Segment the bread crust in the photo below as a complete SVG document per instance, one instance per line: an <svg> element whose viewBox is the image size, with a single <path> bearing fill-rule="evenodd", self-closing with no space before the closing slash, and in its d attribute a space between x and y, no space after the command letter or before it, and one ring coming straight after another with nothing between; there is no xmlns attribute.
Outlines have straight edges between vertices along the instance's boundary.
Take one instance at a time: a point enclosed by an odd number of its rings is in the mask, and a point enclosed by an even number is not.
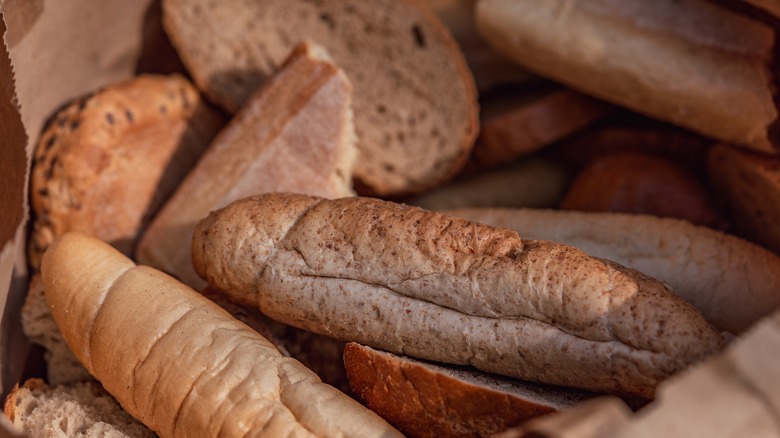
<svg viewBox="0 0 780 438"><path fill-rule="evenodd" d="M613 260L646 273L670 285L675 292L694 305L717 329L739 334L780 306L780 257L760 247L731 235L676 219L614 213L567 212L550 210L486 208L449 210L447 214L500 227L509 228L532 238L553 240L577 247L594 256Z"/></svg>
<svg viewBox="0 0 780 438"><path fill-rule="evenodd" d="M440 366L397 356L354 343L348 343L344 351L344 361L350 384L356 396L365 404L408 436L417 437L460 437L489 436L515 426L531 418L571 407L592 397L591 393L547 387L485 375L479 376L485 380L498 379L505 387L494 387L478 383L473 372Z"/></svg>
<svg viewBox="0 0 780 438"><path fill-rule="evenodd" d="M534 72L561 82L586 93L720 140L766 152L779 151L771 132L779 114L773 100L774 77L770 65L774 35L770 27L705 0L657 1L592 0L587 2L515 0L486 0L477 4L477 26L481 34L495 49Z"/></svg>
<svg viewBox="0 0 780 438"><path fill-rule="evenodd" d="M143 75L75 101L57 113L42 133L36 149L31 177L31 204L35 216L28 254L33 269L37 270L44 251L55 238L69 231L83 231L104 239L128 255L132 255L139 232L197 160L223 122L223 118L203 103L196 89L185 79L178 75L165 76Z"/></svg>
<svg viewBox="0 0 780 438"><path fill-rule="evenodd" d="M651 397L657 381L721 349L722 338L694 308L660 284L637 272L589 257L577 249L545 241L522 241L516 233L397 204L366 198L323 199L289 194L268 194L236 202L200 222L193 239L193 260L200 275L219 290L238 295L274 319L315 332L421 358L457 364L470 364L483 370L536 381L595 390L623 392Z"/></svg>
<svg viewBox="0 0 780 438"><path fill-rule="evenodd" d="M212 210L249 195L278 191L289 191L327 197L352 196L351 173L356 156L354 128L352 122L352 85L342 70L329 59L322 48L310 43L301 43L291 54L284 66L255 93L242 109L218 135L204 155L155 218L141 239L138 250L139 262L167 272L197 290L206 286L192 268L190 242L195 224Z"/></svg>
<svg viewBox="0 0 780 438"><path fill-rule="evenodd" d="M230 112L236 112L249 96L278 68L293 46L302 40L312 40L325 47L354 84L355 124L361 157L354 170L358 188L364 192L379 195L402 195L420 192L442 183L457 174L468 158L479 128L476 85L461 52L447 29L420 0L382 0L369 3L357 0L328 0L320 2L265 0L257 2L223 2L216 14L207 2L167 0L163 2L165 28L196 83L211 99ZM231 32L222 31L228 25ZM211 50L215 45L222 50Z"/></svg>
<svg viewBox="0 0 780 438"><path fill-rule="evenodd" d="M380 418L320 380L297 361L282 356L272 344L208 299L168 276L149 267L138 266L103 242L79 233L69 233L53 243L44 256L42 271L47 300L68 344L87 368L119 402L130 413L163 437L312 436L396 437L400 435Z"/></svg>

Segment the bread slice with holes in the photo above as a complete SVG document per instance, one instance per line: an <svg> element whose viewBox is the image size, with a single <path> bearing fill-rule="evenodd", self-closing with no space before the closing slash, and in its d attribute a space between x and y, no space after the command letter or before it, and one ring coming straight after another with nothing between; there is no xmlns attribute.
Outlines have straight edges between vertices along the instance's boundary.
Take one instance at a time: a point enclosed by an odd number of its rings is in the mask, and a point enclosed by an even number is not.
<svg viewBox="0 0 780 438"><path fill-rule="evenodd" d="M29 379L21 387L17 384L5 400L4 413L15 427L29 437L78 437L95 438L99 437L120 438L124 437L135 438L157 437L155 433L136 420L123 410L117 401L96 382L81 382L49 388L41 379Z"/></svg>
<svg viewBox="0 0 780 438"><path fill-rule="evenodd" d="M357 0L264 0L248 2L233 0L216 3L205 0L167 0L163 2L165 28L196 83L208 97L230 112L237 111L257 87L268 79L298 42L308 40L323 45L354 84L355 121L360 157L354 172L362 192L385 195L419 192L437 185L456 174L468 157L478 130L476 88L465 61L449 31L425 5L416 0L379 0L368 2Z"/></svg>
<svg viewBox="0 0 780 438"><path fill-rule="evenodd" d="M588 392L530 383L480 372L469 368L444 365L393 354L355 343L347 343L344 352L344 361L350 385L357 397L370 408L410 437L461 437L488 436L520 424L528 419L573 407L596 396Z"/></svg>

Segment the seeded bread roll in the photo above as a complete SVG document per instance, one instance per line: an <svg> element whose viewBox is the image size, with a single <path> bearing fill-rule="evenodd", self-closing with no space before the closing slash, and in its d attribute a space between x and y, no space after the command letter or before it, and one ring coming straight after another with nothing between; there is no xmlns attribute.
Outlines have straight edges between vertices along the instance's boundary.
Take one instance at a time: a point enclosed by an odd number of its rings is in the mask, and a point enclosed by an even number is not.
<svg viewBox="0 0 780 438"><path fill-rule="evenodd" d="M331 386L324 384L310 371L293 359L285 357L267 340L206 298L167 275L148 267L139 266L103 242L79 233L68 233L50 246L43 259L42 272L48 305L68 344L85 366L129 413L163 437L228 437L290 436L401 437L398 432L377 416Z"/></svg>
<svg viewBox="0 0 780 438"><path fill-rule="evenodd" d="M193 259L196 269L211 285L285 323L319 333L425 359L456 364L470 364L482 370L545 383L652 397L657 382L720 349L723 339L694 308L657 281L613 263L593 258L574 248L550 242L521 240L517 233L368 197L331 200L292 194L269 194L240 200L200 221L193 239Z"/></svg>
<svg viewBox="0 0 780 438"><path fill-rule="evenodd" d="M344 352L344 360L350 384L356 396L365 404L410 437L461 437L490 436L534 417L571 408L593 397L593 394L581 391L538 385L479 372L472 369L448 366L414 359L407 356L399 356L354 343L348 343Z"/></svg>
<svg viewBox="0 0 780 438"><path fill-rule="evenodd" d="M196 161L223 123L223 118L203 104L196 89L181 76L139 76L74 102L57 113L42 134L35 152L31 180L31 203L35 217L28 251L30 264L37 271L43 253L51 241L69 231L83 231L100 237L128 255L132 254L141 229L172 192Z"/></svg>
<svg viewBox="0 0 780 438"><path fill-rule="evenodd" d="M355 176L363 190L380 195L403 194L422 191L447 180L458 172L469 155L478 130L476 88L464 59L451 35L434 14L418 0L327 0L314 2L302 0L221 1L218 5L206 0L165 0L163 6L165 27L195 82L213 100L230 112L236 112L249 97L281 64L294 45L303 40L311 40L325 47L354 84L355 124L360 158L356 164Z"/></svg>
<svg viewBox="0 0 780 438"><path fill-rule="evenodd" d="M242 109L220 133L195 167L153 221L139 243L138 254L139 262L167 272L199 291L205 286L192 267L190 244L195 224L212 210L220 208L237 199L256 194L279 191L288 191L327 197L352 196L351 173L356 154L352 107L352 85L342 70L336 66L322 48L310 43L302 43L291 52L288 61L253 95Z"/></svg>
<svg viewBox="0 0 780 438"><path fill-rule="evenodd" d="M736 237L706 227L696 226L682 220L615 213L593 213L546 210L486 208L449 210L447 214L499 227L508 228L535 239L549 239L579 248L593 256L612 260L652 276L671 286L675 292L693 304L716 328L736 334L740 334L759 320L780 307L780 257L763 248Z"/></svg>

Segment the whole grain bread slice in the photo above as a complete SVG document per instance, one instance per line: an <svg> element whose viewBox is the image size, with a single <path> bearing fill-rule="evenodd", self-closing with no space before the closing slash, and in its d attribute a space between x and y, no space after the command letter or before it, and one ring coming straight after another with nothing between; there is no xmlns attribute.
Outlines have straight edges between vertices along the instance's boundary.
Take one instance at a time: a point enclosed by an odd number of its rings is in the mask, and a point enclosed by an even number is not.
<svg viewBox="0 0 780 438"><path fill-rule="evenodd" d="M360 158L354 170L363 192L385 195L418 192L436 185L453 176L465 163L478 130L476 87L463 57L449 32L433 13L417 0L380 0L369 2L357 0L268 0L245 2L235 0L216 3L204 0L165 0L163 6L165 27L194 80L207 96L232 113L278 68L295 44L304 39L323 45L354 84L355 125L359 141Z"/></svg>
<svg viewBox="0 0 780 438"><path fill-rule="evenodd" d="M524 421L534 417L570 408L593 397L593 393L529 383L488 374L462 367L448 366L397 355L354 343L347 343L344 352L344 361L350 385L357 397L370 408L407 435L413 437L461 437L488 436L520 424Z"/></svg>

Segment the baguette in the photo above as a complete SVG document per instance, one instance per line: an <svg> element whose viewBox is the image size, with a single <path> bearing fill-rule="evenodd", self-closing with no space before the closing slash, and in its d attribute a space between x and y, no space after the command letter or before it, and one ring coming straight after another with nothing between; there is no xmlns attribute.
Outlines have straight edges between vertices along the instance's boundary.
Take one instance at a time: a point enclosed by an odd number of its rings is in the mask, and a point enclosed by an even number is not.
<svg viewBox="0 0 780 438"><path fill-rule="evenodd" d="M380 418L337 390L323 383L310 371L295 360L282 356L272 344L209 300L170 277L149 267L139 266L103 242L79 233L69 233L53 243L44 256L42 270L47 299L54 317L68 344L88 369L129 413L163 437L322 436L388 437L401 435Z"/></svg>
<svg viewBox="0 0 780 438"><path fill-rule="evenodd" d="M585 1L553 0L541 2L534 0L483 0L477 4L477 26L481 34L497 50L532 71L559 81L588 94L717 139L761 151L777 153L779 145L775 130L778 114L773 99L773 76L770 69L774 32L767 26L706 0L591 0Z"/></svg>
<svg viewBox="0 0 780 438"><path fill-rule="evenodd" d="M780 307L780 257L758 246L730 235L675 219L613 213L586 213L524 209L459 209L446 212L465 219L511 229L535 239L548 239L574 246L593 256L613 260L665 282L678 294L691 303L718 329L739 334L761 319Z"/></svg>
<svg viewBox="0 0 780 438"><path fill-rule="evenodd" d="M365 404L410 437L461 437L488 436L519 424L531 418L571 408L593 397L592 393L568 389L543 386L487 374L466 368L454 367L422 361L377 350L354 343L348 343L344 351L344 360L350 384L356 396Z"/></svg>
<svg viewBox="0 0 780 438"><path fill-rule="evenodd" d="M214 141L202 158L153 221L141 239L137 253L139 262L167 272L197 290L206 286L194 271L191 260L190 241L195 224L209 212L244 196L276 191L289 191L328 197L351 196L351 172L356 153L351 101L352 85L342 70L333 64L324 49L311 43L302 43L295 48L282 68L259 89Z"/></svg>
<svg viewBox="0 0 780 438"><path fill-rule="evenodd" d="M193 261L199 274L215 287L285 323L319 333L425 359L456 364L470 364L482 370L540 382L595 390L622 392L651 398L657 382L720 349L723 339L695 309L655 280L613 263L594 259L575 249L546 241L523 241L513 232L367 197L332 200L293 194L269 194L240 200L200 221L193 238Z"/></svg>

